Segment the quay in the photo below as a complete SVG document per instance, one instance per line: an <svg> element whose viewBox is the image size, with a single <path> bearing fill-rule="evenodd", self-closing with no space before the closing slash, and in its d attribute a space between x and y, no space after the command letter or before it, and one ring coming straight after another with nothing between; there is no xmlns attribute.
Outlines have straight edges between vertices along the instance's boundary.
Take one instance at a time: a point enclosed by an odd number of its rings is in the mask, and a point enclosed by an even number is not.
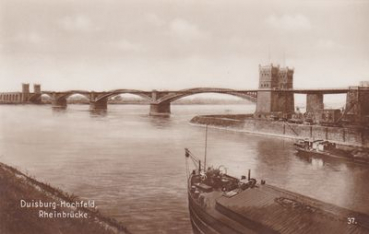
<svg viewBox="0 0 369 234"><path fill-rule="evenodd" d="M284 121L276 121L265 119L257 119L250 115L204 115L202 116L196 116L190 120L191 124L202 126L206 126L233 131L262 135L294 139L310 138L327 140L336 143L344 148L347 146L369 148L369 128L362 126L323 126L318 124L310 125L312 124L291 123Z"/></svg>

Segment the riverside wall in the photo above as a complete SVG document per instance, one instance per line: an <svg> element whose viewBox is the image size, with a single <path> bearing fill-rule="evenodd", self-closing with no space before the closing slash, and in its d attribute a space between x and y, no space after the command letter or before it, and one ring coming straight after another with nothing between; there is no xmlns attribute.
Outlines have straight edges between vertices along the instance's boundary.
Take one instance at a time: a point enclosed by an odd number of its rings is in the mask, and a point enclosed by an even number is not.
<svg viewBox="0 0 369 234"><path fill-rule="evenodd" d="M361 127L334 127L314 125L290 123L283 121L275 121L259 119L255 119L250 116L245 116L210 115L206 116L196 116L190 121L192 124L213 126L214 127L237 131L259 134L299 139L302 138L311 138L328 140L342 145L355 146L369 148L369 129Z"/></svg>

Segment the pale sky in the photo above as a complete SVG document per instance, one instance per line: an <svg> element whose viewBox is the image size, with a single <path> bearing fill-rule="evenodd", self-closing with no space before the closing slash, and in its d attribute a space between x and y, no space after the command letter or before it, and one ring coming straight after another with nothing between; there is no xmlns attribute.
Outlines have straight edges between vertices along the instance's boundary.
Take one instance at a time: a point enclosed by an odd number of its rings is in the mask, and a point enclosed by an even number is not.
<svg viewBox="0 0 369 234"><path fill-rule="evenodd" d="M295 69L294 88L343 87L357 85L360 81L369 79L369 0L207 0L99 0L0 0L0 91L21 91L21 83L41 83L42 89L60 91L74 89L101 91L122 88L149 90L180 89L199 87L216 87L240 89L256 89L258 82L258 65L270 63L290 66Z"/></svg>

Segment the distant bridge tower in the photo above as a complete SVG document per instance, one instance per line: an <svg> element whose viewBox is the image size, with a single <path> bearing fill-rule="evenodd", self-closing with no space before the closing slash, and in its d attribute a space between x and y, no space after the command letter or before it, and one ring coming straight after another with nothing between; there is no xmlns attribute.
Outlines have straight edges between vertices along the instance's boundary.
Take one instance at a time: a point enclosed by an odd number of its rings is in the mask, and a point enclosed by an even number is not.
<svg viewBox="0 0 369 234"><path fill-rule="evenodd" d="M294 113L294 94L291 92L279 92L278 102L279 111L285 114L290 115ZM294 70L287 67L279 69L278 78L279 89L282 90L288 90L293 89L293 78Z"/></svg>
<svg viewBox="0 0 369 234"><path fill-rule="evenodd" d="M23 83L22 86L22 102L25 103L27 102L30 94L29 85L28 83Z"/></svg>
<svg viewBox="0 0 369 234"><path fill-rule="evenodd" d="M294 70L287 67L285 68L280 68L279 66L275 66L271 65L263 66L259 65L259 89L257 99L257 103L255 115L257 117L265 117L272 114L285 115L291 115L294 111L294 97L292 92L280 92L283 90L293 89L293 78Z"/></svg>
<svg viewBox="0 0 369 234"><path fill-rule="evenodd" d="M34 93L36 94L40 94L41 92L41 85L39 84L34 84Z"/></svg>
<svg viewBox="0 0 369 234"><path fill-rule="evenodd" d="M35 104L41 104L42 100L41 102L41 94L42 96L41 89L41 85L39 84L34 84L33 87L34 92L32 96L29 101Z"/></svg>

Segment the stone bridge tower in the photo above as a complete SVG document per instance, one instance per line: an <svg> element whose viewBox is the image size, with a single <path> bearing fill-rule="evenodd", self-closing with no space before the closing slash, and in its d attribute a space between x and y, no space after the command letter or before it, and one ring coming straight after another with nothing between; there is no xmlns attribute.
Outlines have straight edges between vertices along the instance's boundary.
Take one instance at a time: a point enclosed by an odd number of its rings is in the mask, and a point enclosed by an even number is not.
<svg viewBox="0 0 369 234"><path fill-rule="evenodd" d="M29 84L27 83L23 83L22 86L22 103L24 103L28 102L28 101L30 94Z"/></svg>
<svg viewBox="0 0 369 234"><path fill-rule="evenodd" d="M369 81L367 82L362 82L361 81L360 86L351 86L349 87L349 91L347 94L345 113L346 114L345 119L346 121L365 124L369 124Z"/></svg>
<svg viewBox="0 0 369 234"><path fill-rule="evenodd" d="M282 90L288 90L293 88L293 78L294 70L287 67L286 68L282 68L278 66L274 66L272 65L263 66L259 65L259 89L257 99L257 104L256 108L255 117L266 117L271 115L286 116L286 117L294 113L294 97L292 92L285 92Z"/></svg>

